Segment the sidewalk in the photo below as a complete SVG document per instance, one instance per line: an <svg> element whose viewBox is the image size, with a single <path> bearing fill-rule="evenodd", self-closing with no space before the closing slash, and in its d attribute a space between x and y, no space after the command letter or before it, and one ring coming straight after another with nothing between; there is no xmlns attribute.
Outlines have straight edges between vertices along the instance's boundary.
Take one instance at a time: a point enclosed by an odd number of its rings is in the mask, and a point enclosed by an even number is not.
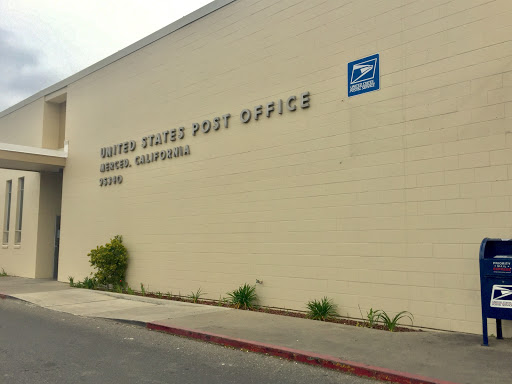
<svg viewBox="0 0 512 384"><path fill-rule="evenodd" d="M405 333L395 333L289 317L218 307L155 299L82 289L70 288L68 284L47 280L28 279L13 277L0 277L0 296L16 298L50 309L88 317L98 317L138 322L150 329L160 330L179 335L288 358L307 363L324 366L365 376L388 379L398 383L444 383L505 384L512 383L512 339L498 340L491 338L489 347L481 347L481 335L473 335L432 331Z"/></svg>

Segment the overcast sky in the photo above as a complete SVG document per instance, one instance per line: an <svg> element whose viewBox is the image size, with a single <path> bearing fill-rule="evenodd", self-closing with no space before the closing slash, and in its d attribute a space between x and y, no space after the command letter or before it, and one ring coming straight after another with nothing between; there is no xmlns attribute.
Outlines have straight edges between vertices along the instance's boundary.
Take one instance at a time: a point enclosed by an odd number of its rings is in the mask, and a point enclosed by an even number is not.
<svg viewBox="0 0 512 384"><path fill-rule="evenodd" d="M65 78L91 65L203 6L212 0L0 0L0 111Z"/></svg>

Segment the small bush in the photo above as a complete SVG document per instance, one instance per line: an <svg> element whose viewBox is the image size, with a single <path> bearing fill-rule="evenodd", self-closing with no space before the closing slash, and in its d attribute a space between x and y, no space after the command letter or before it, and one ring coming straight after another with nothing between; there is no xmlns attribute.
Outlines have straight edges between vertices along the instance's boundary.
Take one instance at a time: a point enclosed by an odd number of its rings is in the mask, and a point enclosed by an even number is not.
<svg viewBox="0 0 512 384"><path fill-rule="evenodd" d="M90 258L90 265L97 269L97 270L94 276L98 284L109 285L107 284L118 285L124 283L128 262L127 249L122 243L122 236L116 235L110 242L103 246L99 246L91 251L88 255Z"/></svg>
<svg viewBox="0 0 512 384"><path fill-rule="evenodd" d="M256 287L245 283L244 285L233 291L227 293L230 299L230 304L232 304L235 308L240 309L252 309L257 301Z"/></svg>
<svg viewBox="0 0 512 384"><path fill-rule="evenodd" d="M0 273L0 277L4 277L9 275L5 272L5 271L3 267L2 270Z"/></svg>
<svg viewBox="0 0 512 384"><path fill-rule="evenodd" d="M70 276L68 278L70 286L71 287L79 288L96 289L98 285L97 280L94 278L85 277L83 282L81 281L74 281L74 277Z"/></svg>
<svg viewBox="0 0 512 384"><path fill-rule="evenodd" d="M324 321L329 319L337 315L338 315L337 310L337 306L333 303L332 299L325 297L321 299L309 301L306 305L308 309L308 317L315 320L319 320Z"/></svg>
<svg viewBox="0 0 512 384"><path fill-rule="evenodd" d="M411 322L412 325L413 321L413 316L410 312L406 311L399 312L399 313L392 318L384 311L381 311L380 318L388 329L389 331L393 332L398 324L398 321L402 319L403 318L409 318Z"/></svg>
<svg viewBox="0 0 512 384"><path fill-rule="evenodd" d="M85 277L83 282L83 286L88 289L96 289L98 284L96 279L94 278Z"/></svg>

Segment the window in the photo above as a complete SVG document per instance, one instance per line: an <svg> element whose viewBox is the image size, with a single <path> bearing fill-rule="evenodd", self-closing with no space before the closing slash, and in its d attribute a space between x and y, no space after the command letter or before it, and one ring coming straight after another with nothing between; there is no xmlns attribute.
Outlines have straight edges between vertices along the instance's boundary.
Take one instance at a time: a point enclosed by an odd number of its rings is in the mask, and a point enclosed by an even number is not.
<svg viewBox="0 0 512 384"><path fill-rule="evenodd" d="M3 238L3 244L8 244L9 238L10 213L11 205L12 184L12 180L7 180L6 185L5 204L4 215Z"/></svg>
<svg viewBox="0 0 512 384"><path fill-rule="evenodd" d="M18 183L17 206L17 210L15 234L15 244L20 244L21 242L22 219L23 211L24 186L24 177L18 178Z"/></svg>

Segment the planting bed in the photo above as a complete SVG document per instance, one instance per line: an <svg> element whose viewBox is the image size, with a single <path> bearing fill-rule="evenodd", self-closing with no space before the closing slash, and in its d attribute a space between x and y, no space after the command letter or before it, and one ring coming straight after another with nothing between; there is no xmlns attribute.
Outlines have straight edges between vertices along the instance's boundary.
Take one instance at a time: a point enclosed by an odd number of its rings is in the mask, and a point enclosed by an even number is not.
<svg viewBox="0 0 512 384"><path fill-rule="evenodd" d="M162 294L160 295L153 292L148 292L144 294L138 291L133 291L133 295L134 295L165 300L169 300L215 306L235 308L226 301L200 299L194 302L189 296L185 296ZM267 313L278 315L308 319L307 313L299 311L281 308L269 307L259 307L247 310L258 312ZM340 317L334 317L325 321L328 322L360 327L368 327L367 323L363 320L357 320ZM398 326L394 330L394 332L420 332L422 330ZM388 329L382 324L376 324L371 328L374 329L388 331ZM113 292L113 290L97 288L98 289ZM122 294L128 294L125 290Z"/></svg>

